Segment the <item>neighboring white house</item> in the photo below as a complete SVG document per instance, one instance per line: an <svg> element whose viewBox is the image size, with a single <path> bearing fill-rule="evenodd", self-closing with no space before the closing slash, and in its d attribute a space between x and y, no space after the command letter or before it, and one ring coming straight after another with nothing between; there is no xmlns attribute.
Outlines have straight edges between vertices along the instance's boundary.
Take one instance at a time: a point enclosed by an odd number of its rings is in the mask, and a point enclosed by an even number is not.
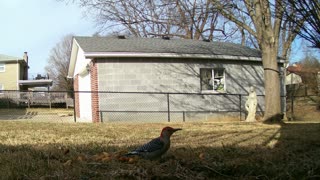
<svg viewBox="0 0 320 180"><path fill-rule="evenodd" d="M301 76L294 73L290 73L286 75L286 80L285 78L286 85L298 84L302 83L302 80Z"/></svg>
<svg viewBox="0 0 320 180"><path fill-rule="evenodd" d="M301 65L293 64L293 65L288 67L287 70L287 74L285 80L285 85L289 85L300 84L302 83L302 79L300 75L296 74L299 73L301 70Z"/></svg>
<svg viewBox="0 0 320 180"><path fill-rule="evenodd" d="M264 94L264 71L262 65L260 51L235 44L219 42L211 42L195 40L160 38L129 38L121 36L113 37L74 37L68 75L69 78L73 78L75 91L90 91L95 92L100 91L123 92L158 92L191 93L201 94L206 93L220 94L224 95L208 99L208 97L199 95L194 97L181 95L170 108L181 111L187 110L192 111L200 108L204 111L211 111L219 106L234 108L233 98L238 102L239 96L227 96L234 94L247 94L250 86L255 86L259 96ZM166 104L166 99L162 95L146 94L135 95L134 97L124 93L121 97L97 93L86 93L75 93L75 103L76 113L80 120L97 122L101 120L100 112L104 110L130 110L135 109L150 111L161 111ZM259 101L259 107L263 112L264 106L264 99L260 96ZM284 79L281 75L281 91L284 96ZM283 62L279 61L279 71L283 72ZM224 98L228 97L228 102Z"/></svg>

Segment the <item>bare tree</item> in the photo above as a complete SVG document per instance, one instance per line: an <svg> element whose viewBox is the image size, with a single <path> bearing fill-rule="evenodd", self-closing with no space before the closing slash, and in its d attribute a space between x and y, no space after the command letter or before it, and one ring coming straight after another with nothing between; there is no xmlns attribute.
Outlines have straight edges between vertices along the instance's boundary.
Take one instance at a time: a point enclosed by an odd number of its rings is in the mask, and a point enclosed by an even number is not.
<svg viewBox="0 0 320 180"><path fill-rule="evenodd" d="M319 27L320 21L320 1L318 0L288 0L289 4L293 8L295 13L293 17L291 13L286 13L286 19L300 28L296 33L297 33L303 38L310 42L312 46L319 49L320 47L320 25ZM303 21L300 20L303 19Z"/></svg>
<svg viewBox="0 0 320 180"><path fill-rule="evenodd" d="M70 57L71 56L72 40L73 35L70 34L63 37L60 42L56 44L56 46L52 48L47 64L45 68L48 73L50 78L53 79L53 86L52 90L64 90L69 91L73 90L73 86L71 80L67 78L68 68Z"/></svg>
<svg viewBox="0 0 320 180"><path fill-rule="evenodd" d="M287 44L282 51L286 54L295 36L295 32L284 34L281 35L281 30L285 30L287 29L282 27L285 25L283 20L284 14L284 10L282 7L290 5L285 1L277 0L273 1L265 0L246 0L236 1L232 0L224 1L222 0L215 3L221 14L236 24L241 27L255 38L262 53L262 61L264 69L265 89L265 101L266 105L265 109L264 120L279 120L281 116L280 89L279 70L277 57L279 53L279 48L281 44ZM246 15L246 20L250 20L252 24L249 24L243 20L243 15ZM280 43L280 37L282 37L282 42ZM294 24L291 28L295 29ZM270 3L274 1L274 4Z"/></svg>
<svg viewBox="0 0 320 180"><path fill-rule="evenodd" d="M123 0L81 0L77 1L73 0L69 0L87 9L87 12L91 12L101 30L110 32L111 29L117 32L129 31L133 36L140 37L146 37L163 36L176 37L188 39L206 39L213 40L215 31L219 35L226 36L230 33L234 33L234 31L229 32L229 29L224 28L225 23L220 21L218 24L219 13L213 9L213 1L209 0L137 0L133 1Z"/></svg>
<svg viewBox="0 0 320 180"><path fill-rule="evenodd" d="M318 72L320 72L320 63L319 59L315 58L314 56L310 55L307 54L300 62L300 63L302 66L302 68L300 74L302 78L304 84L306 84L313 95L319 93L319 77Z"/></svg>

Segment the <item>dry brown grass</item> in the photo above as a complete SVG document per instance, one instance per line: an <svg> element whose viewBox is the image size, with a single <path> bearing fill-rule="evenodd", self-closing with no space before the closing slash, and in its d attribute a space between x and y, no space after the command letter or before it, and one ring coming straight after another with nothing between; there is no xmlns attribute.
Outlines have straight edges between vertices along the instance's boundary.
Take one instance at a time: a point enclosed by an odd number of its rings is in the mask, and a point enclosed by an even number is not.
<svg viewBox="0 0 320 180"><path fill-rule="evenodd" d="M312 96L308 97L299 97L294 99L294 110L293 119L296 121L307 120L320 119L319 114L320 116L320 97L318 96ZM288 113L289 116L291 116L291 108L290 111ZM290 104L288 105L291 105L291 102L289 102Z"/></svg>
<svg viewBox="0 0 320 180"><path fill-rule="evenodd" d="M88 124L66 123L55 123L13 122L0 122L0 176L9 179L128 179L232 179L297 179L320 178L320 126L319 121L268 125L260 123L224 122L181 123L137 124ZM159 135L161 128L167 125L184 128L172 136L172 147L163 159L156 161L137 160L133 163L121 162L116 159L105 161L94 158L103 152L113 153L132 149Z"/></svg>
<svg viewBox="0 0 320 180"><path fill-rule="evenodd" d="M0 121L5 121L9 120L14 121L22 121L51 122L74 122L73 113L73 109L57 108L50 108L52 109L46 108L26 108L10 109L4 108L6 109L0 109Z"/></svg>

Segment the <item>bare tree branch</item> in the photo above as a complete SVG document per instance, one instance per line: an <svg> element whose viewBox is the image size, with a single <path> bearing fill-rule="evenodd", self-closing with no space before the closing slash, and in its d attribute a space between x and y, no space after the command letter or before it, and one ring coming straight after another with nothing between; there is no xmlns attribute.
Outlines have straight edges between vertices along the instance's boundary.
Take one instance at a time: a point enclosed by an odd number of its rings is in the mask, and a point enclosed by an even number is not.
<svg viewBox="0 0 320 180"><path fill-rule="evenodd" d="M285 14L287 19L294 24L300 28L295 28L295 33L299 34L299 36L300 36L308 41L312 44L312 46L319 49L320 47L320 25L319 27L320 21L320 1L318 0L288 0L288 2L296 14L294 16L291 14L286 12Z"/></svg>
<svg viewBox="0 0 320 180"><path fill-rule="evenodd" d="M215 10L213 1L209 0L137 0L133 1L123 0L81 0L77 1L67 0L63 0L77 4L86 9L86 12L93 14L98 25L102 30L107 32L114 31L121 31L124 29L128 30L133 36L140 37L147 37L166 34L175 37L191 39L213 39L216 29L224 29L223 23L218 24L219 13ZM228 35L225 28L223 35ZM219 21L223 21L222 17Z"/></svg>
<svg viewBox="0 0 320 180"><path fill-rule="evenodd" d="M72 83L67 77L69 61L71 55L72 39L72 35L65 35L60 42L56 44L56 46L52 48L47 64L45 68L51 79L53 79L54 84L52 89L55 90L66 90L68 91L73 89L73 87Z"/></svg>

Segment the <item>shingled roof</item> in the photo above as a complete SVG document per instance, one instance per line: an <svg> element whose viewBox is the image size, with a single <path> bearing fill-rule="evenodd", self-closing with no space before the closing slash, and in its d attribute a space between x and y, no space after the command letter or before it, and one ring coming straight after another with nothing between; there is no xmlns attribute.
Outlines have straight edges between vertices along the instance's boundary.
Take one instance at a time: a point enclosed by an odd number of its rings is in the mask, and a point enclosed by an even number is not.
<svg viewBox="0 0 320 180"><path fill-rule="evenodd" d="M113 52L134 53L160 53L183 54L194 54L213 55L234 56L249 57L253 57L260 58L261 54L259 50L253 49L243 46L237 44L222 42L209 42L197 40L183 39L174 39L150 38L134 38L111 36L113 37L84 37L76 36L75 39L76 41L85 53L109 53Z"/></svg>
<svg viewBox="0 0 320 180"><path fill-rule="evenodd" d="M23 58L11 56L6 55L2 54L0 54L0 62L5 62L12 61L23 60Z"/></svg>

